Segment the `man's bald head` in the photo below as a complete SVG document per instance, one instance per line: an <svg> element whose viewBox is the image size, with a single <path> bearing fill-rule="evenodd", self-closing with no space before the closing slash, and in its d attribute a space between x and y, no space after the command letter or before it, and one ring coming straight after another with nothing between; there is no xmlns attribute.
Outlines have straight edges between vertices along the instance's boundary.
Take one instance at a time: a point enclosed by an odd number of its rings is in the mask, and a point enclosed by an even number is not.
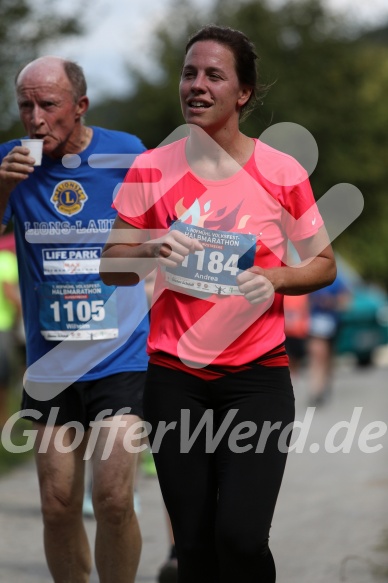
<svg viewBox="0 0 388 583"><path fill-rule="evenodd" d="M20 69L15 78L16 89L30 77L36 80L38 75L44 75L45 81L55 83L62 83L68 81L69 85L69 90L73 93L74 101L76 102L87 93L87 86L83 70L77 63L55 56L44 56L36 59L27 64Z"/></svg>

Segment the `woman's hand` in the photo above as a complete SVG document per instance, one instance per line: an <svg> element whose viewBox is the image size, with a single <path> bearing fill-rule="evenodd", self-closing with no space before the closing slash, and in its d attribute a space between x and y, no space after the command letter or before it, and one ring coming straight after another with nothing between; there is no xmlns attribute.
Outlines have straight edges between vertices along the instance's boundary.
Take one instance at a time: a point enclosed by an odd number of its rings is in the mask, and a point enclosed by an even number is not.
<svg viewBox="0 0 388 583"><path fill-rule="evenodd" d="M272 298L275 292L274 286L269 279L265 276L266 270L256 266L251 267L237 276L237 282L241 293L242 293L246 300L253 304L259 304L267 301Z"/></svg>
<svg viewBox="0 0 388 583"><path fill-rule="evenodd" d="M184 260L186 256L197 251L203 251L203 246L199 241L191 238L178 231L173 230L157 240L153 241L155 248L155 255L158 259L159 263L167 267L173 268L179 266Z"/></svg>

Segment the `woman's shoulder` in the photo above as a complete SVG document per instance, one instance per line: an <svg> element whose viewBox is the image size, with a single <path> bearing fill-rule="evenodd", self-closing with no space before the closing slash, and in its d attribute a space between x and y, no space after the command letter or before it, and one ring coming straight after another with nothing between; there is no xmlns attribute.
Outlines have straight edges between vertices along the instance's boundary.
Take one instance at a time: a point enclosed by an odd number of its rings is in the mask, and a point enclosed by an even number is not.
<svg viewBox="0 0 388 583"><path fill-rule="evenodd" d="M308 178L308 174L306 170L296 158L267 144L260 139L256 139L255 152L255 164L260 173L270 182L282 186L292 186L300 183L304 181Z"/></svg>

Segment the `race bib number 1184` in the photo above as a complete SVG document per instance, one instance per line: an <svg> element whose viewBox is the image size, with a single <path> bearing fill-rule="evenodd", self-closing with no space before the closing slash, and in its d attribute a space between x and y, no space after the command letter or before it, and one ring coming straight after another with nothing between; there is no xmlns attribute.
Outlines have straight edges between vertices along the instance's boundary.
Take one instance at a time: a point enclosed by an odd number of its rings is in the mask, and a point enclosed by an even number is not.
<svg viewBox="0 0 388 583"><path fill-rule="evenodd" d="M254 235L207 229L176 221L171 228L178 230L187 236L200 241L204 249L188 255L180 266L173 268L165 268L166 281L176 286L212 294L225 295L241 295L236 282L236 276L242 271L253 266L256 247L256 239Z"/></svg>

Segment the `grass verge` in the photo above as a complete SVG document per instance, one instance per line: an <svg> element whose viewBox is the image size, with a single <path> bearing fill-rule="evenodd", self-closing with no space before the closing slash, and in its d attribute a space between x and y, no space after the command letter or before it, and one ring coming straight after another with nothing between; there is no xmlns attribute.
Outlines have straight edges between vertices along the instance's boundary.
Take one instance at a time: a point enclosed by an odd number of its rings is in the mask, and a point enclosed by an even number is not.
<svg viewBox="0 0 388 583"><path fill-rule="evenodd" d="M0 448L0 476L4 474L29 459L33 458L33 453L32 448L22 447L28 444L28 433L26 436L25 431L31 428L31 422L24 419L17 419L13 425L10 435L7 435L8 432L3 429L1 433ZM10 416L17 414L20 408L20 397L13 390L10 395L10 405L9 403ZM23 449L27 449L27 451L19 451ZM16 449L18 452L11 451Z"/></svg>

